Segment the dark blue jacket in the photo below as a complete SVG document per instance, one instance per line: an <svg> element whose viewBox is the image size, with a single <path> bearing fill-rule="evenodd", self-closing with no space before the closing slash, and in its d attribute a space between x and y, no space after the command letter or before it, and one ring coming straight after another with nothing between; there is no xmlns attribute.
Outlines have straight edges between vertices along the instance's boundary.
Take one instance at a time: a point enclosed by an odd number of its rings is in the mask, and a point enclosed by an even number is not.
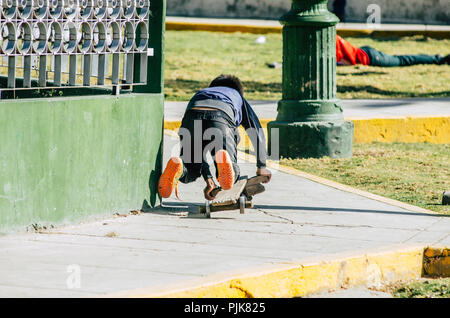
<svg viewBox="0 0 450 318"><path fill-rule="evenodd" d="M195 94L189 103L188 109L196 105L198 106L200 101L204 101L206 103L201 105L219 109L227 113L234 122L237 128L241 125L246 129L252 128L252 131L256 132L256 136L249 135L251 141L257 154L257 167L265 167L267 158L266 139L259 120L256 114L244 97L236 90L232 88L219 86L220 87L211 87L200 90ZM210 103L211 99L213 101L218 101L218 103Z"/></svg>

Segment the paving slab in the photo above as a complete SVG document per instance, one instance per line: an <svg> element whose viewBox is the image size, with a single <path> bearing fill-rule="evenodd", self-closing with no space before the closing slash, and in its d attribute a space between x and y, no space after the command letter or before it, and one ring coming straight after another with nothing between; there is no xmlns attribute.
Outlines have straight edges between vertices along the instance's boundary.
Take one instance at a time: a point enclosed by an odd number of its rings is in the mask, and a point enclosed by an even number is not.
<svg viewBox="0 0 450 318"><path fill-rule="evenodd" d="M164 200L164 206L146 213L124 217L111 215L110 217L79 224L63 226L40 233L17 233L0 236L0 297L81 297L102 295L140 288L162 287L223 272L236 271L250 271L257 266L282 263L346 252L364 252L374 249L416 242L427 244L443 244L449 241L450 217L435 214L429 215L410 211L282 172L274 171L273 179L266 187L266 193L254 197L255 209L248 209L243 216L237 211L213 213L211 219L200 218L195 213L198 205L204 203L202 192L204 185L202 179L188 185L180 184L179 189L181 201L174 198ZM171 153L177 153L179 147L177 138L166 135L164 143L165 148L164 164ZM243 173L251 176L255 174L255 164L240 162ZM68 284L74 278L73 267L78 268L79 287Z"/></svg>

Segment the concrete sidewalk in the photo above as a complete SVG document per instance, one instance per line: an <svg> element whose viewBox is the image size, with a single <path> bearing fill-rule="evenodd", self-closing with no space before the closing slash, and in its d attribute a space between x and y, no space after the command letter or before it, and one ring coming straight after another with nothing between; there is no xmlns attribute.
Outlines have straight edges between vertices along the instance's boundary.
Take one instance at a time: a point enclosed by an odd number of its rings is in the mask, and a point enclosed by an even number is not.
<svg viewBox="0 0 450 318"><path fill-rule="evenodd" d="M360 100L356 99L342 100L344 112L344 117L349 118L385 118L403 116L450 116L450 98L439 98L431 99L412 98L410 99L380 99ZM249 101L250 105L253 107L259 118L264 119L275 119L277 115L277 101ZM171 102L165 101L165 121L178 121L182 119L185 110L188 102Z"/></svg>
<svg viewBox="0 0 450 318"><path fill-rule="evenodd" d="M203 18L193 17L171 16L166 16L166 22L170 23L179 22L177 23L183 22L195 24L204 24L227 25L244 25L258 27L278 27L282 25L276 20L245 19L237 19L225 18L221 19L217 18ZM340 23L336 26L338 30L367 29L387 30L406 31L450 31L450 26L446 25L436 25L414 24L391 24L385 23L377 25L362 23Z"/></svg>
<svg viewBox="0 0 450 318"><path fill-rule="evenodd" d="M195 31L228 32L238 32L259 34L272 33L281 33L282 27L278 21L274 20L238 19L223 19L205 18L177 17L174 16L166 18L166 30L177 30L184 31L188 30ZM338 23L337 28L338 34L345 37L350 36L368 36L389 37L414 36L418 35L441 39L446 39L450 38L450 26L444 25L439 25L379 24L349 23Z"/></svg>
<svg viewBox="0 0 450 318"><path fill-rule="evenodd" d="M267 187L265 194L254 197L255 208L242 215L235 211L213 214L212 219L202 219L186 212L196 212L196 205L203 202L202 190L204 185L201 180L189 185L180 184L179 191L182 202L172 198L164 203L171 208L161 208L152 212L124 217L114 217L55 229L37 234L11 234L0 237L0 297L73 297L94 296L142 288L162 288L211 275L231 271L249 271L256 266L279 264L345 252L360 252L397 245L405 246L416 243L427 244L450 245L450 217L431 215L410 211L349 192L336 189L295 175L274 171L273 180ZM164 147L164 164L170 155L178 152L178 140L166 136ZM242 163L243 174L253 175L256 170L254 164ZM76 277L80 278L80 288L67 288L76 286Z"/></svg>

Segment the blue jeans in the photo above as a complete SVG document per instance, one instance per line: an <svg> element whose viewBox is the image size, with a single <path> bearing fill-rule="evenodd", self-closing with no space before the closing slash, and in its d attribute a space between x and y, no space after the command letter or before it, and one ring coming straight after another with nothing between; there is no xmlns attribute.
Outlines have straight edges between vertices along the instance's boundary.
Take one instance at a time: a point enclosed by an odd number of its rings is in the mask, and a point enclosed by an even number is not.
<svg viewBox="0 0 450 318"><path fill-rule="evenodd" d="M441 56L437 55L426 55L422 54L416 55L389 55L375 49L369 46L365 46L360 48L367 53L369 57L370 63L369 65L383 67L409 66L413 65L422 64L439 64L442 58Z"/></svg>

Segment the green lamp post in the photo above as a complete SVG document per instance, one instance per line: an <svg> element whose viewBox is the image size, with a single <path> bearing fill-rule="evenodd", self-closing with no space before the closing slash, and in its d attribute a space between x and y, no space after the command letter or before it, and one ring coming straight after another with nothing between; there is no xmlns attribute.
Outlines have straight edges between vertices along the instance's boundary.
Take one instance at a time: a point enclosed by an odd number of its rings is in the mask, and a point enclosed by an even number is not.
<svg viewBox="0 0 450 318"><path fill-rule="evenodd" d="M278 114L276 120L268 123L269 139L269 145L275 145L276 140L270 140L279 135L279 156L294 158L319 158L325 156L336 158L352 157L353 123L344 120L342 107L340 102L336 97L336 25L340 20L327 10L327 0L293 0L291 10L279 20L283 25L283 98L278 104ZM273 129L278 129L278 134L274 133Z"/></svg>

